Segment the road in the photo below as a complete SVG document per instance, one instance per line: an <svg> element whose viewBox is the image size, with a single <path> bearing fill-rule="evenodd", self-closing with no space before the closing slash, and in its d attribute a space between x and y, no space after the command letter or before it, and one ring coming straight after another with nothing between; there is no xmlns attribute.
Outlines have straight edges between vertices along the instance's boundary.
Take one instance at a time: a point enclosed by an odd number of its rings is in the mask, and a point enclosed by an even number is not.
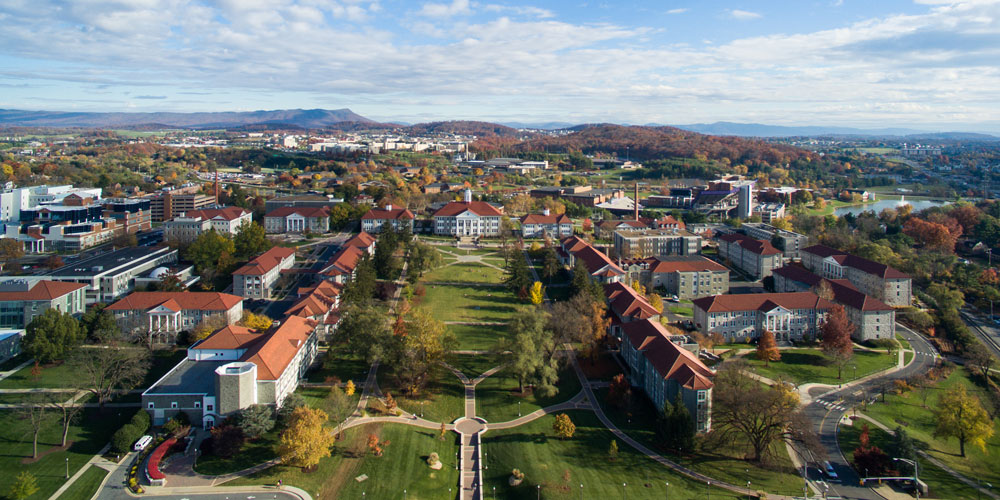
<svg viewBox="0 0 1000 500"><path fill-rule="evenodd" d="M860 477L852 468L837 444L837 428L840 421L851 409L856 404L860 404L866 396L870 399L876 395L880 386L898 379L904 379L928 371L934 364L938 353L930 343L916 333L897 323L896 331L910 343L915 352L915 357L911 364L894 373L883 377L879 377L850 388L823 394L829 389L818 387L809 393L815 399L803 409L806 414L816 425L820 441L826 454L826 460L830 461L839 477L839 482L831 482L814 468L809 471L810 480L826 480L830 488L829 495L855 499L878 500L882 498L869 488L860 486ZM809 460L815 466L816 460Z"/></svg>
<svg viewBox="0 0 1000 500"><path fill-rule="evenodd" d="M296 298L295 293L298 288L311 285L316 277L315 273L324 267L328 261L341 247L344 242L351 237L351 233L341 232L337 234L324 239L306 248L309 252L307 256L297 263L296 269L311 271L303 272L293 275L293 280L285 289L276 300L262 300L253 302L250 309L259 311L271 318L281 318L287 309L292 306Z"/></svg>
<svg viewBox="0 0 1000 500"><path fill-rule="evenodd" d="M993 323L979 315L970 307L965 307L960 313L963 319L970 329L990 350L994 355L1000 357L1000 330L995 323Z"/></svg>

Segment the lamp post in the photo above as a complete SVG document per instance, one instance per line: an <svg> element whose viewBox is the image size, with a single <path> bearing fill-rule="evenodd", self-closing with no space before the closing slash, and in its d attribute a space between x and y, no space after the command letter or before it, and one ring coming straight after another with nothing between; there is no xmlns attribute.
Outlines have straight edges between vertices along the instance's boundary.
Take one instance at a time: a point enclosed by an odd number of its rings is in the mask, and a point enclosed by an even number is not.
<svg viewBox="0 0 1000 500"><path fill-rule="evenodd" d="M669 500L669 486L670 486L669 482L665 482L665 500Z"/></svg>
<svg viewBox="0 0 1000 500"><path fill-rule="evenodd" d="M627 483L624 483L623 481L623 500L627 500L627 495L626 491Z"/></svg>
<svg viewBox="0 0 1000 500"><path fill-rule="evenodd" d="M852 367L854 375L854 379L857 379L857 375L856 374L857 370L857 366L856 364L852 364Z"/></svg>
<svg viewBox="0 0 1000 500"><path fill-rule="evenodd" d="M918 466L916 461L904 458L897 458L895 457L891 460L905 462L911 464L914 468L914 474L913 478L914 482L914 486L916 491L916 499L919 500L920 491L919 482L919 475Z"/></svg>
<svg viewBox="0 0 1000 500"><path fill-rule="evenodd" d="M404 496L404 500L406 500L407 496L407 490L405 489L403 490Z"/></svg>
<svg viewBox="0 0 1000 500"><path fill-rule="evenodd" d="M580 487L580 500L583 500L583 488L584 486L581 482Z"/></svg>
<svg viewBox="0 0 1000 500"><path fill-rule="evenodd" d="M69 459L67 456L65 460L66 468L66 479L69 479Z"/></svg>
<svg viewBox="0 0 1000 500"><path fill-rule="evenodd" d="M748 480L746 483L747 484L748 496L748 500L751 500L751 492L750 494L751 481Z"/></svg>
<svg viewBox="0 0 1000 500"><path fill-rule="evenodd" d="M521 415L521 403L522 402L518 401L518 417L522 416Z"/></svg>
<svg viewBox="0 0 1000 500"><path fill-rule="evenodd" d="M536 485L536 493L537 491L536 499L540 500L540 485Z"/></svg>
<svg viewBox="0 0 1000 500"><path fill-rule="evenodd" d="M709 481L707 481L706 494L707 495L706 498L710 500L710 492L711 482Z"/></svg>

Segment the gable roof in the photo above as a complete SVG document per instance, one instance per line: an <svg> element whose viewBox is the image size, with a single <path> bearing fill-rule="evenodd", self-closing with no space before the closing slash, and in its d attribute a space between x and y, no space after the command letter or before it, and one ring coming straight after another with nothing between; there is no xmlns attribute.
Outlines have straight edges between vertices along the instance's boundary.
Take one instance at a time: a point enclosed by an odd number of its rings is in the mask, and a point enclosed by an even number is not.
<svg viewBox="0 0 1000 500"><path fill-rule="evenodd" d="M727 233L719 236L719 239L731 243L735 243L745 250L758 255L773 255L782 254L783 252L774 247L769 241L755 239L739 233Z"/></svg>
<svg viewBox="0 0 1000 500"><path fill-rule="evenodd" d="M240 207L229 206L220 208L211 208L191 210L184 213L185 217L193 218L198 217L208 220L219 218L220 219L230 221L237 219L251 213Z"/></svg>
<svg viewBox="0 0 1000 500"><path fill-rule="evenodd" d="M42 280L37 282L27 291L6 291L0 292L0 301L33 301L52 300L61 297L79 289L87 287L87 284L68 282Z"/></svg>
<svg viewBox="0 0 1000 500"><path fill-rule="evenodd" d="M886 279L910 279L909 275L889 266L823 245L813 245L803 249L802 252L806 252L823 258L834 257L837 262L845 266L854 268L864 272L870 274Z"/></svg>
<svg viewBox="0 0 1000 500"><path fill-rule="evenodd" d="M245 265L233 272L233 275L263 275L275 268L285 259L295 254L295 248L279 247L274 247L250 261Z"/></svg>
<svg viewBox="0 0 1000 500"><path fill-rule="evenodd" d="M529 214L522 217L520 222L523 224L572 224L572 220L565 214L552 215L538 214Z"/></svg>
<svg viewBox="0 0 1000 500"><path fill-rule="evenodd" d="M614 283L605 286L605 294L609 300L609 305L614 314L620 318L645 319L661 314L648 301L629 286L621 283Z"/></svg>
<svg viewBox="0 0 1000 500"><path fill-rule="evenodd" d="M333 276L344 274L352 274L358 263L365 252L358 247L352 246L343 248L331 257L322 271L322 275Z"/></svg>
<svg viewBox="0 0 1000 500"><path fill-rule="evenodd" d="M367 248L374 244L376 241L375 237L366 232L363 231L348 240L344 243L344 247L352 247Z"/></svg>
<svg viewBox="0 0 1000 500"><path fill-rule="evenodd" d="M281 325L269 333L261 341L253 343L239 361L252 362L257 366L257 380L276 380L280 377L302 347L306 344L316 325L314 321L294 316L290 316L285 318Z"/></svg>
<svg viewBox="0 0 1000 500"><path fill-rule="evenodd" d="M833 248L825 245L817 244L805 248L800 251L813 254L823 258L828 257L834 255L846 255L847 253Z"/></svg>
<svg viewBox="0 0 1000 500"><path fill-rule="evenodd" d="M448 203L433 214L434 217L451 216L455 216L468 211L479 216L502 216L502 212L488 203L480 201L465 202L454 201Z"/></svg>
<svg viewBox="0 0 1000 500"><path fill-rule="evenodd" d="M222 350L243 349L247 348L252 343L261 340L265 336L255 330L237 325L230 325L215 332L206 338L191 347L191 349L218 349Z"/></svg>
<svg viewBox="0 0 1000 500"><path fill-rule="evenodd" d="M325 206L319 207L292 206L290 207L280 207L266 214L265 217L285 217L294 214L309 218L316 217L329 217L329 207Z"/></svg>
<svg viewBox="0 0 1000 500"><path fill-rule="evenodd" d="M362 220L369 219L395 220L398 219L413 219L414 215L411 211L404 207L397 207L390 205L386 208L372 208L362 216Z"/></svg>
<svg viewBox="0 0 1000 500"><path fill-rule="evenodd" d="M788 309L828 309L834 304L830 301L822 298L811 292L791 292L787 293L774 293L723 295L709 296L693 300L694 306L699 308L706 312L722 312L756 310L772 310L776 305Z"/></svg>
<svg viewBox="0 0 1000 500"><path fill-rule="evenodd" d="M648 360L661 379L672 379L685 388L697 390L711 389L714 385L710 379L715 374L708 368L691 352L679 346L670 340L671 334L658 322L647 319L644 320L622 324L623 336Z"/></svg>
<svg viewBox="0 0 1000 500"><path fill-rule="evenodd" d="M178 307L182 310L226 311L242 302L243 298L234 295L216 292L134 292L110 305L106 309L111 311L120 310L148 310L160 305Z"/></svg>

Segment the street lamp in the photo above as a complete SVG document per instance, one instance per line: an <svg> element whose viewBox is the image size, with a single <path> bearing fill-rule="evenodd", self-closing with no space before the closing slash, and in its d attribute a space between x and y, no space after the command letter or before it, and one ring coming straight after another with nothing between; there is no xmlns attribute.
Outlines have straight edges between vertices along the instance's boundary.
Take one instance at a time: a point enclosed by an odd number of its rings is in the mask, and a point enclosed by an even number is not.
<svg viewBox="0 0 1000 500"><path fill-rule="evenodd" d="M407 490L405 489L403 490L404 496L404 500L406 500L407 496Z"/></svg>
<svg viewBox="0 0 1000 500"><path fill-rule="evenodd" d="M583 500L583 488L584 486L581 482L580 487L580 500Z"/></svg>
<svg viewBox="0 0 1000 500"><path fill-rule="evenodd" d="M748 500L751 500L750 488L751 486L751 481L748 480L746 484L747 484L748 496Z"/></svg>
<svg viewBox="0 0 1000 500"><path fill-rule="evenodd" d="M854 379L857 379L857 375L856 374L857 370L857 366L856 364L852 364L852 367L854 375Z"/></svg>
<svg viewBox="0 0 1000 500"><path fill-rule="evenodd" d="M537 492L536 499L540 500L540 485L536 485L536 490Z"/></svg>
<svg viewBox="0 0 1000 500"><path fill-rule="evenodd" d="M627 496L626 489L627 483L624 483L623 481L623 500L627 500Z"/></svg>
<svg viewBox="0 0 1000 500"><path fill-rule="evenodd" d="M918 466L916 461L904 458L897 458L895 457L891 460L905 462L911 464L914 468L914 474L913 478L914 482L914 486L916 491L916 499L919 500L920 491L919 482L919 475Z"/></svg>
<svg viewBox="0 0 1000 500"><path fill-rule="evenodd" d="M518 401L518 417L522 416L521 415L521 401Z"/></svg>
<svg viewBox="0 0 1000 500"><path fill-rule="evenodd" d="M669 486L670 486L669 482L665 482L665 500L669 500Z"/></svg>
<svg viewBox="0 0 1000 500"><path fill-rule="evenodd" d="M706 494L707 495L706 498L710 500L710 490L711 482L709 481L707 481Z"/></svg>
<svg viewBox="0 0 1000 500"><path fill-rule="evenodd" d="M66 468L66 479L69 479L69 459L67 456L65 460Z"/></svg>

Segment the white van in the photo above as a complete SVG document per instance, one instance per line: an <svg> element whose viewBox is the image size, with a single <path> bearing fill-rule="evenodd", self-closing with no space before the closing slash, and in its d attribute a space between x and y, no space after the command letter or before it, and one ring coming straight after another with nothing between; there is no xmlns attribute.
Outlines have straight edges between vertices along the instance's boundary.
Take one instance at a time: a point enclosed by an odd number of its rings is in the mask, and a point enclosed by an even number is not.
<svg viewBox="0 0 1000 500"><path fill-rule="evenodd" d="M153 440L152 436L148 435L144 435L134 444L133 449L135 451L141 451L147 447Z"/></svg>

